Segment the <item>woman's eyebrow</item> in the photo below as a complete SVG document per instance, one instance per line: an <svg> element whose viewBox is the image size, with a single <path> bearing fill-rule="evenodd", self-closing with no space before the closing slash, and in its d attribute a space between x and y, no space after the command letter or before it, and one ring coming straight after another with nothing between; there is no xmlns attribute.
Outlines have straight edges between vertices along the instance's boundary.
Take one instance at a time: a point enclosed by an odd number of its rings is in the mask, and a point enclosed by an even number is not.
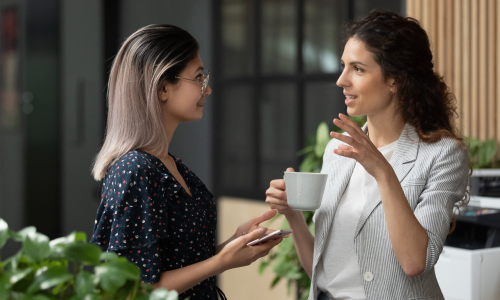
<svg viewBox="0 0 500 300"><path fill-rule="evenodd" d="M354 62L350 62L349 65L353 65L358 64L362 65L366 67L367 67L369 66L361 62L357 61L352 61Z"/></svg>
<svg viewBox="0 0 500 300"><path fill-rule="evenodd" d="M204 70L204 67L203 66L199 66L196 70L195 72L202 71Z"/></svg>

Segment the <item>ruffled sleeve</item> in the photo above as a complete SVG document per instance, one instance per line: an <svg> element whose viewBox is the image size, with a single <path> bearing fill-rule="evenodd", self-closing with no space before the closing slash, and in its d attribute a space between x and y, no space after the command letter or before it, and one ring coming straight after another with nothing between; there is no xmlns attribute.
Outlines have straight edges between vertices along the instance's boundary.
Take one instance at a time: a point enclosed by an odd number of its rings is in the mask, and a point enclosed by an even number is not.
<svg viewBox="0 0 500 300"><path fill-rule="evenodd" d="M168 176L159 172L145 154L137 151L131 151L110 167L103 183L101 203L96 218L93 236L91 242L100 246L103 250L112 251L130 249L138 249L153 245L160 239L167 237L167 224L168 220L166 203L164 195L165 191L164 183Z"/></svg>

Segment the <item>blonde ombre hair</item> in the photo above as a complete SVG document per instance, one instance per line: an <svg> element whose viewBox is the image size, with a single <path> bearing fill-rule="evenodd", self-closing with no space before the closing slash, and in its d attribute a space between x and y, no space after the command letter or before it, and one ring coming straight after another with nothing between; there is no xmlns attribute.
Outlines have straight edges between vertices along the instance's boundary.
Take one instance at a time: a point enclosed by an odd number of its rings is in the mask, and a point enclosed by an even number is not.
<svg viewBox="0 0 500 300"><path fill-rule="evenodd" d="M175 78L198 53L198 43L187 31L172 25L148 25L133 33L123 44L113 62L108 83L107 97L108 105L108 113L106 135L104 143L95 160L92 171L94 179L98 181L103 179L107 172L108 168L130 150L142 148L146 148L158 155L166 155L168 151L168 140L162 124L162 115L159 104L158 91L164 81L174 83L179 79Z"/></svg>

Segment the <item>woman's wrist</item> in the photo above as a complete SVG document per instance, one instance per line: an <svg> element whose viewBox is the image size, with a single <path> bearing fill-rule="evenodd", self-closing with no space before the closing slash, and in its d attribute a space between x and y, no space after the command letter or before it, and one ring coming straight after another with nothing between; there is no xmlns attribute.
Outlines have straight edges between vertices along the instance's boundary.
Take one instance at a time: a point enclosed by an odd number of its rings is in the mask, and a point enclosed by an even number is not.
<svg viewBox="0 0 500 300"><path fill-rule="evenodd" d="M380 172L374 176L375 179L379 185L382 184L384 184L390 182L394 177L398 178L397 177L392 167L388 161L381 169L380 167Z"/></svg>
<svg viewBox="0 0 500 300"><path fill-rule="evenodd" d="M295 222L301 218L303 218L303 215L301 211L295 210L291 210L291 212L287 214L284 215L288 222L289 223Z"/></svg>
<svg viewBox="0 0 500 300"><path fill-rule="evenodd" d="M219 253L217 254L211 258L210 258L213 262L214 275L212 276L216 276L228 270L227 264L223 256Z"/></svg>

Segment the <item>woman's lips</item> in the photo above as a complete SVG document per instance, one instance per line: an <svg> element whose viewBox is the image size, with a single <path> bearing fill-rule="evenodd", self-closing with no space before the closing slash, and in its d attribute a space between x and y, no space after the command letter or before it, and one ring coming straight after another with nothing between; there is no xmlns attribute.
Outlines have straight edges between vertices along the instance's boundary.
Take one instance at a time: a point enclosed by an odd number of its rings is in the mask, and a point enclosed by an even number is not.
<svg viewBox="0 0 500 300"><path fill-rule="evenodd" d="M345 104L348 106L352 104L352 102L353 104L356 98L357 100L357 96L347 96L346 94Z"/></svg>

